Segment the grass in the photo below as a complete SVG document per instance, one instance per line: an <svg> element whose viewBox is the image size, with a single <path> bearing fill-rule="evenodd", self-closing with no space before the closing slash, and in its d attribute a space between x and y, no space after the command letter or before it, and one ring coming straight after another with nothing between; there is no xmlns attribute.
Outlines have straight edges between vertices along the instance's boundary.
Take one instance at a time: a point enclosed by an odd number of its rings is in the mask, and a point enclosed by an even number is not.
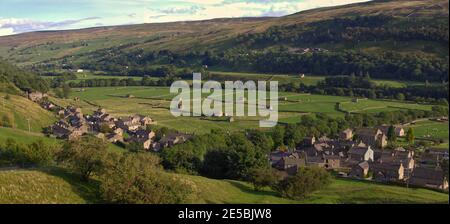
<svg viewBox="0 0 450 224"><path fill-rule="evenodd" d="M23 97L14 95L9 95L11 99L4 99L5 94L0 92L0 119L6 114L13 118L13 123L16 128L28 131L28 123L27 119L31 120L30 121L31 132L41 132L43 128L48 126L52 124L56 120L56 116L52 113L42 108L37 104Z"/></svg>
<svg viewBox="0 0 450 224"><path fill-rule="evenodd" d="M245 182L230 180L214 180L196 176L184 176L196 190L197 198L193 200L193 203L252 203L294 204L292 203L303 204L364 204L368 203L372 204L379 203L448 203L448 194L441 193L425 189L409 188L366 182L344 179L335 179L330 186L315 192L303 200L291 200L279 197L276 193L268 189L261 192L254 191L251 185Z"/></svg>
<svg viewBox="0 0 450 224"><path fill-rule="evenodd" d="M0 204L76 204L95 203L98 199L97 192L98 192L96 183L92 181L88 183L81 182L78 176L67 173L59 169L53 169L49 170L10 170L0 171Z"/></svg>
<svg viewBox="0 0 450 224"><path fill-rule="evenodd" d="M397 101L375 100L362 99L357 102L345 101L347 102L341 102L341 109L348 112L357 113L378 113L384 111L391 111L408 109L427 110L431 110L432 105L426 105L414 103L409 103Z"/></svg>
<svg viewBox="0 0 450 224"><path fill-rule="evenodd" d="M0 142L5 142L7 138L12 139L18 142L29 144L37 141L40 140L44 141L45 143L54 144L60 142L60 141L54 138L45 137L44 135L40 133L24 131L25 130L6 128L0 127Z"/></svg>
<svg viewBox="0 0 450 224"><path fill-rule="evenodd" d="M414 128L415 136L416 137L423 138L440 139L449 140L449 123L447 122L440 122L428 120L426 121L419 121L414 124L415 125L408 126Z"/></svg>
<svg viewBox="0 0 450 224"><path fill-rule="evenodd" d="M198 176L174 174L192 187L193 191L187 202L198 204L208 203L213 204L227 204L231 203L252 204L299 204L303 203L310 204L324 203L328 204L379 203L448 203L448 194L438 192L430 190L409 188L343 179L335 179L330 186L315 192L303 200L291 200L279 197L276 193L268 189L260 192L254 191L249 183L231 180L216 180ZM87 183L81 182L78 176L68 173L63 170L54 168L39 170L6 170L0 171L0 203L54 203L58 204L95 203L101 202L98 196L98 182L94 181Z"/></svg>
<svg viewBox="0 0 450 224"><path fill-rule="evenodd" d="M378 203L414 203L444 203L448 204L449 202L448 194L438 192L430 190L417 188L407 188L398 186L386 185L362 181L343 179L337 179L328 187L313 193L309 197L305 202L308 203L329 203L333 204L337 203L342 204L360 204L369 203L373 204Z"/></svg>

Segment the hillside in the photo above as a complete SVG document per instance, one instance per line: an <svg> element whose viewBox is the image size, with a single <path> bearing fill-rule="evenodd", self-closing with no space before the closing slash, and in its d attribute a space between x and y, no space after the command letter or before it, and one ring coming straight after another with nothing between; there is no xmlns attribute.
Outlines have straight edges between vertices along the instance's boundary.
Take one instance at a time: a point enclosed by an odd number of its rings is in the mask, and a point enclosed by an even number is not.
<svg viewBox="0 0 450 224"><path fill-rule="evenodd" d="M37 90L43 92L47 92L49 87L47 82L46 82L35 74L29 71L21 69L9 63L0 57L0 92L5 92L15 94L20 94L19 89L23 91Z"/></svg>
<svg viewBox="0 0 450 224"><path fill-rule="evenodd" d="M53 123L56 119L56 115L42 108L37 104L23 97L15 95L8 95L10 99L4 99L7 94L0 92L0 119L2 119L5 115L9 117L13 124L13 127L23 130L28 131L28 123L27 119L29 119L32 132L41 132L44 127L47 127Z"/></svg>
<svg viewBox="0 0 450 224"><path fill-rule="evenodd" d="M271 40L263 44L265 49L277 46L285 45L294 49L301 47L321 47L334 51L339 51L343 49L357 49L369 52L392 50L399 52L441 57L448 55L448 0L392 0L388 1L376 1L310 10L279 18L253 18L217 19L204 21L182 22L117 26L65 31L53 31L26 33L12 36L0 37L0 54L9 60L22 65L30 65L31 63L44 62L44 67L62 59L61 63L77 65L91 57L105 54L101 50L108 49L106 53L111 53L112 48L127 52L131 52L141 49L148 51L168 50L179 53L209 50L221 52L236 47L242 47L241 42L248 42L247 36L269 37L276 27L286 30L288 35L278 33L276 42ZM381 32L379 28L386 29L387 34L374 40L359 36L360 40L345 41L340 37L346 37L350 34L373 35ZM415 36L414 29L421 29L426 33L441 37L437 40L422 36ZM362 23L352 20L360 16L375 18L374 22ZM326 39L316 42L325 34L333 34L336 39ZM248 47L252 49L258 49L262 47L258 45ZM309 36L314 37L314 41L307 40ZM377 18L387 19L377 22ZM356 28L357 32L347 28ZM291 41L300 37L300 41Z"/></svg>
<svg viewBox="0 0 450 224"><path fill-rule="evenodd" d="M0 204L80 204L91 203L96 201L94 190L95 188L95 184L83 184L75 177L59 170L47 171L17 170L0 170Z"/></svg>
<svg viewBox="0 0 450 224"><path fill-rule="evenodd" d="M194 203L275 203L289 204L292 203L448 203L448 195L424 189L407 189L402 187L379 185L373 183L369 183L346 180L337 180L330 186L313 194L305 200L301 201L294 201L281 198L277 196L271 191L255 192L249 184L240 181L222 180L215 180L202 177L181 175L180 177L186 180L194 188L194 193L189 202ZM97 187L95 180L89 184L81 183L77 178L58 169L48 169L43 171L34 170L20 170L0 171L0 203L55 203L59 204L76 203L95 203L100 201L96 193Z"/></svg>

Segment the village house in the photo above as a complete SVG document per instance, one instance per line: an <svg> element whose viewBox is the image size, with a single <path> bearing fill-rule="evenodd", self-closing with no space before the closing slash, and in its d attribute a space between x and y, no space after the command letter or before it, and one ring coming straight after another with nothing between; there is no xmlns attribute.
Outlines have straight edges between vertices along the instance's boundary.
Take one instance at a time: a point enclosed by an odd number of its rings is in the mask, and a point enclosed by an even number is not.
<svg viewBox="0 0 450 224"><path fill-rule="evenodd" d="M131 137L126 141L130 142L137 143L141 144L144 149L149 150L151 147L153 138L155 137L155 132L151 131L143 130L136 130L138 131L131 132Z"/></svg>
<svg viewBox="0 0 450 224"><path fill-rule="evenodd" d="M394 126L394 132L397 137L401 137L405 136L405 132L403 128L399 126ZM374 127L377 128L382 131L383 134L387 136L388 135L388 131L390 127L389 125L382 125Z"/></svg>
<svg viewBox="0 0 450 224"><path fill-rule="evenodd" d="M366 178L368 176L369 172L370 165L369 164L367 161L363 161L353 166L349 174L350 178L351 177L362 179Z"/></svg>
<svg viewBox="0 0 450 224"><path fill-rule="evenodd" d="M422 153L419 159L419 162L421 166L430 167L434 167L439 166L443 159L449 159L449 152L438 149L426 149L424 153Z"/></svg>
<svg viewBox="0 0 450 224"><path fill-rule="evenodd" d="M34 102L39 102L43 100L45 98L49 96L47 94L36 91L32 91L34 92L29 92L27 93L28 99Z"/></svg>
<svg viewBox="0 0 450 224"><path fill-rule="evenodd" d="M283 157L287 157L291 155L293 153L278 150L276 151L274 151L269 154L269 158L270 164L272 167L280 161Z"/></svg>
<svg viewBox="0 0 450 224"><path fill-rule="evenodd" d="M353 137L353 131L351 129L347 129L343 131L339 134L339 139L344 141L351 140Z"/></svg>
<svg viewBox="0 0 450 224"><path fill-rule="evenodd" d="M59 138L66 138L71 134L72 130L70 126L64 120L61 120L50 126L51 133L56 137Z"/></svg>
<svg viewBox="0 0 450 224"><path fill-rule="evenodd" d="M404 179L404 168L403 164L399 163L401 164L386 163L382 162L384 163L374 163L370 164L370 170L373 174L373 178L376 180L386 182L391 182L400 181Z"/></svg>
<svg viewBox="0 0 450 224"><path fill-rule="evenodd" d="M336 155L323 155L324 161L325 163L324 167L327 169L336 169L340 168L340 163L341 159L340 156Z"/></svg>
<svg viewBox="0 0 450 224"><path fill-rule="evenodd" d="M367 145L368 145L375 148L383 148L387 146L387 137L380 129L376 128L358 128L360 129L356 129L356 134L358 141L361 141Z"/></svg>
<svg viewBox="0 0 450 224"><path fill-rule="evenodd" d="M186 134L173 133L175 134L170 134L161 138L159 142L154 144L152 144L152 149L155 151L159 151L163 149L171 147L177 144L180 144L186 142L189 138L190 140L191 136Z"/></svg>
<svg viewBox="0 0 450 224"><path fill-rule="evenodd" d="M306 165L309 167L318 167L325 168L325 161L323 157L323 156L319 155L321 156L306 156Z"/></svg>
<svg viewBox="0 0 450 224"><path fill-rule="evenodd" d="M312 147L316 141L316 139L313 135L313 137L305 137L299 146L300 147Z"/></svg>
<svg viewBox="0 0 450 224"><path fill-rule="evenodd" d="M439 168L434 168L417 167L419 168L415 168L409 180L410 185L422 186L440 189L448 189L448 181L445 176L444 172Z"/></svg>
<svg viewBox="0 0 450 224"><path fill-rule="evenodd" d="M139 120L137 120L132 117L128 117L124 119L120 119L115 122L116 126L126 131L133 131L137 130L140 126Z"/></svg>
<svg viewBox="0 0 450 224"><path fill-rule="evenodd" d="M113 133L118 135L123 136L124 132L124 130L120 128L116 127L113 129Z"/></svg>
<svg viewBox="0 0 450 224"><path fill-rule="evenodd" d="M286 156L281 157L273 166L275 168L282 171L286 171L289 175L293 175L297 172L300 167L302 167L306 166L306 163L305 156L298 153L293 153Z"/></svg>
<svg viewBox="0 0 450 224"><path fill-rule="evenodd" d="M54 104L50 102L43 102L41 105L41 107L47 110L52 110L56 108L57 106Z"/></svg>
<svg viewBox="0 0 450 224"><path fill-rule="evenodd" d="M111 134L106 135L106 138L108 142L115 143L120 142L124 142L124 139L122 135L114 133L109 133Z"/></svg>
<svg viewBox="0 0 450 224"><path fill-rule="evenodd" d="M371 147L372 146L366 146L366 145L362 143L358 144L360 145L354 146L348 151L348 158L352 160L359 161L374 161L374 152Z"/></svg>

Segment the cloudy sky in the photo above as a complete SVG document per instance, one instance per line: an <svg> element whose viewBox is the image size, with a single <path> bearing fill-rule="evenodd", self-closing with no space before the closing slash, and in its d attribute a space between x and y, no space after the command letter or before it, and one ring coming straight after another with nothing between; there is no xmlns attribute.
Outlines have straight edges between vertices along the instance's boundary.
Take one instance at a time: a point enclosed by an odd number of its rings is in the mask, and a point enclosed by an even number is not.
<svg viewBox="0 0 450 224"><path fill-rule="evenodd" d="M0 0L0 36L40 30L51 30L74 29L98 26L132 24L162 22L209 19L214 18L237 17L282 16L300 11L319 7L339 5L358 2L363 2L368 0L182 0L59 0Z"/></svg>

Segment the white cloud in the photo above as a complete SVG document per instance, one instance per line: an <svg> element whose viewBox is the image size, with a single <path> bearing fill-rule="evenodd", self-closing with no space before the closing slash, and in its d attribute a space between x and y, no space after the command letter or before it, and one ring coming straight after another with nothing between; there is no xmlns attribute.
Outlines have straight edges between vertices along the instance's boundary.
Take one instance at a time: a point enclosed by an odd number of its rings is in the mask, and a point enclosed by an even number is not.
<svg viewBox="0 0 450 224"><path fill-rule="evenodd" d="M0 28L0 36L12 35L16 33L14 31L13 28L1 28L1 25Z"/></svg>
<svg viewBox="0 0 450 224"><path fill-rule="evenodd" d="M19 33L36 31L40 30L61 29L68 29L73 25L88 21L101 19L98 17L90 17L88 18L79 19L73 20L66 20L57 22L43 21L38 21L29 19L15 18L0 18L0 35L10 35L15 33Z"/></svg>
<svg viewBox="0 0 450 224"><path fill-rule="evenodd" d="M55 0L40 0L41 4L49 8L43 7L43 11L28 14L24 17L20 16L23 13L10 14L8 18L0 18L0 35L4 35L41 30L68 29L84 28L102 25L116 25L181 21L203 20L217 18L255 17L268 16L282 16L314 8L346 4L366 1L368 0L182 0L129 0L125 1L119 0L68 0L66 4L61 4L59 11L53 8ZM26 3L24 7L33 7L35 0L20 0ZM68 20L67 17L72 18L84 18L78 19ZM12 0L1 0L0 7L3 1L14 1ZM29 11L33 11L33 9L25 8ZM78 4L68 4L76 2ZM69 12L69 14L62 13Z"/></svg>

